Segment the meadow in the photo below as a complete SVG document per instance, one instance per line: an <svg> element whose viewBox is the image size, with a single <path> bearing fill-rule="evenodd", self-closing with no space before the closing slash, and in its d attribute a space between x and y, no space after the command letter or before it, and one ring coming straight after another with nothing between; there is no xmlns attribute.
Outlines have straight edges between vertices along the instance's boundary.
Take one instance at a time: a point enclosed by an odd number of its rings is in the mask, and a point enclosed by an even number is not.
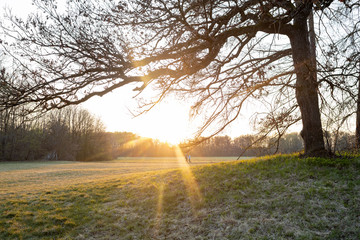
<svg viewBox="0 0 360 240"><path fill-rule="evenodd" d="M102 180L117 178L122 175L136 173L178 168L190 166L182 159L174 158L156 158L146 157L142 158L136 157L123 157L115 160L102 162L85 162L63 161L47 161L25 162L0 162L0 191L1 195L8 195L40 191L44 191L55 188L69 186ZM193 157L191 166L214 163L225 161L234 161L237 157Z"/></svg>
<svg viewBox="0 0 360 240"><path fill-rule="evenodd" d="M191 165L186 164L184 159L168 158L123 158L108 162L17 162L0 163L0 239L360 239L360 157L346 157L330 159L316 158L300 158L295 155L276 156L236 161L232 158L193 158Z"/></svg>

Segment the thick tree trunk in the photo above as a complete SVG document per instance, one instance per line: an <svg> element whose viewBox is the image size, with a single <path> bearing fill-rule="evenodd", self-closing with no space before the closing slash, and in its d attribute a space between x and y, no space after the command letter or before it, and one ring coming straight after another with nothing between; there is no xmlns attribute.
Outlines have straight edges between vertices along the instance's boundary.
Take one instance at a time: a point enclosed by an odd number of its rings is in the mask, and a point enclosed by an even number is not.
<svg viewBox="0 0 360 240"><path fill-rule="evenodd" d="M356 128L355 132L356 136L356 145L357 149L360 149L360 76L359 74L358 79L359 83L358 88L357 105L356 114Z"/></svg>
<svg viewBox="0 0 360 240"><path fill-rule="evenodd" d="M320 114L318 96L318 85L314 73L315 69L312 63L312 58L307 25L307 18L308 14L304 13L300 13L294 20L294 27L292 32L289 36L291 44L294 64L297 79L296 84L296 97L300 109L303 125L302 136L304 141L305 151L305 155L310 156L322 156L328 153L325 150Z"/></svg>
<svg viewBox="0 0 360 240"><path fill-rule="evenodd" d="M317 82L317 78L316 53L316 35L314 25L314 20L313 11L311 11L309 17L308 16L309 22L309 35L310 51L311 55L312 73L313 77Z"/></svg>

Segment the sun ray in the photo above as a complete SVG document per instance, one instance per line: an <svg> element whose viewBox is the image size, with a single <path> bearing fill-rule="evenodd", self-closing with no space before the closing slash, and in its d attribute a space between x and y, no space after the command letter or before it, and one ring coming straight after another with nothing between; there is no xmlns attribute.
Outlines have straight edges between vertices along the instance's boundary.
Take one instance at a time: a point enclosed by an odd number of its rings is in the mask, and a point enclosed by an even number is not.
<svg viewBox="0 0 360 240"><path fill-rule="evenodd" d="M158 197L157 206L155 222L155 236L157 236L159 235L160 227L162 219L163 209L163 204L164 192L165 184L163 183L161 183L157 186L156 186L158 190Z"/></svg>
<svg viewBox="0 0 360 240"><path fill-rule="evenodd" d="M201 192L200 192L198 184L191 170L190 166L186 162L185 157L183 153L178 145L176 145L175 150L177 160L179 164L179 165L184 166L180 168L180 169L182 176L184 182L186 187L188 197L190 201L193 212L193 214L197 215L197 209L201 206L203 202L203 198Z"/></svg>
<svg viewBox="0 0 360 240"><path fill-rule="evenodd" d="M138 149L137 148L137 152L134 152L135 155L140 156L150 147L149 142L151 139L149 138L141 137L138 139L132 140L127 142L122 146L120 147L126 150L128 150L135 147L140 146L142 147Z"/></svg>

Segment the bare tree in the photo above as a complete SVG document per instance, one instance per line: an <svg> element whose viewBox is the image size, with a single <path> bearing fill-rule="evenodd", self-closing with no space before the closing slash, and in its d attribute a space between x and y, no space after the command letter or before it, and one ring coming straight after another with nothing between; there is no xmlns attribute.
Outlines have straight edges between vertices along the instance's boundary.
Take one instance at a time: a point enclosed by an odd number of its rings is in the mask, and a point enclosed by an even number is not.
<svg viewBox="0 0 360 240"><path fill-rule="evenodd" d="M359 63L360 57L359 53L360 49L360 4L356 1L341 1L345 4L338 4L338 8L324 13L323 21L334 22L322 34L323 38L318 38L320 42L321 50L323 57L318 59L319 69L318 73L319 77L319 83L322 87L321 91L322 111L326 118L325 129L333 133L333 149L337 150L337 142L343 130L348 131L350 129L342 129L350 123L348 122L354 120L354 115L356 115L356 134L360 140L360 107L359 103L360 77L360 65Z"/></svg>
<svg viewBox="0 0 360 240"><path fill-rule="evenodd" d="M319 89L315 74L307 21L311 11L323 11L330 7L332 0L293 0L268 1L258 0L239 1L235 0L168 0L142 1L138 0L122 1L70 1L66 9L62 11L58 10L54 1L35 1L43 15L32 14L26 22L10 15L11 25L2 25L5 34L16 40L14 53L11 49L12 42L3 41L3 48L16 59L22 67L22 78L15 84L2 83L11 90L10 101L1 103L4 107L32 102L45 109L60 108L67 105L80 103L96 95L102 95L116 88L133 83L142 83L136 89L141 91L150 84L160 91L157 98L145 105L145 112L169 94L176 93L184 97L190 96L197 98L192 109L195 115L201 113L205 107L208 113L200 134L213 125L217 127L213 135L217 134L238 117L244 104L249 98L260 99L277 95L281 99L279 111L281 119L298 119L294 106L299 108L303 125L303 136L306 155L315 156L327 154L325 150L319 107L318 93Z"/></svg>
<svg viewBox="0 0 360 240"><path fill-rule="evenodd" d="M92 160L106 160L104 151L106 150L104 144L106 144L103 139L105 137L104 126L101 121L87 110L77 107L68 107L58 110L53 110L47 113L43 119L46 123L46 134L47 132L46 143L47 148L50 157L69 160L91 161Z"/></svg>

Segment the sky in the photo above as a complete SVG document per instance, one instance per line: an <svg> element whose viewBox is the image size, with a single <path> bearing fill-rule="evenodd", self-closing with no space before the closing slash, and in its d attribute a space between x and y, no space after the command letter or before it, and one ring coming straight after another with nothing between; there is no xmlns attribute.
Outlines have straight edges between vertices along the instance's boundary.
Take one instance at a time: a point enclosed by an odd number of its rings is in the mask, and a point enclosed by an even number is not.
<svg viewBox="0 0 360 240"><path fill-rule="evenodd" d="M101 97L95 97L84 103L83 106L102 119L106 126L108 131L125 131L132 132L144 137L149 137L175 144L179 142L193 137L201 123L199 119L191 119L189 115L191 105L190 98L188 102L183 100L181 101L171 96L165 99L164 101L157 105L147 113L136 117L132 114L138 112L138 105L137 101L134 97L136 93L132 91L130 87L123 87ZM251 133L252 131L248 123L248 119L243 116L235 123L239 126L233 126L224 131L221 135L228 135L234 138L243 134Z"/></svg>
<svg viewBox="0 0 360 240"><path fill-rule="evenodd" d="M158 105L148 113L135 118L131 112L137 112L137 102L133 97L137 94L127 87L122 87L102 97L95 97L81 105L95 115L101 118L105 126L107 131L123 131L132 132L144 137L149 137L154 138L174 144L192 137L199 126L200 120L192 120L189 118L190 102L180 101L174 98L169 98ZM252 105L248 105L243 115L223 132L220 135L228 135L233 138L244 134L253 133L253 130L248 123L250 118L246 117L251 115L249 109L257 109ZM19 16L26 16L35 7L31 5L32 0L0 0L0 12L2 16L4 11L4 6L11 8L13 13Z"/></svg>

